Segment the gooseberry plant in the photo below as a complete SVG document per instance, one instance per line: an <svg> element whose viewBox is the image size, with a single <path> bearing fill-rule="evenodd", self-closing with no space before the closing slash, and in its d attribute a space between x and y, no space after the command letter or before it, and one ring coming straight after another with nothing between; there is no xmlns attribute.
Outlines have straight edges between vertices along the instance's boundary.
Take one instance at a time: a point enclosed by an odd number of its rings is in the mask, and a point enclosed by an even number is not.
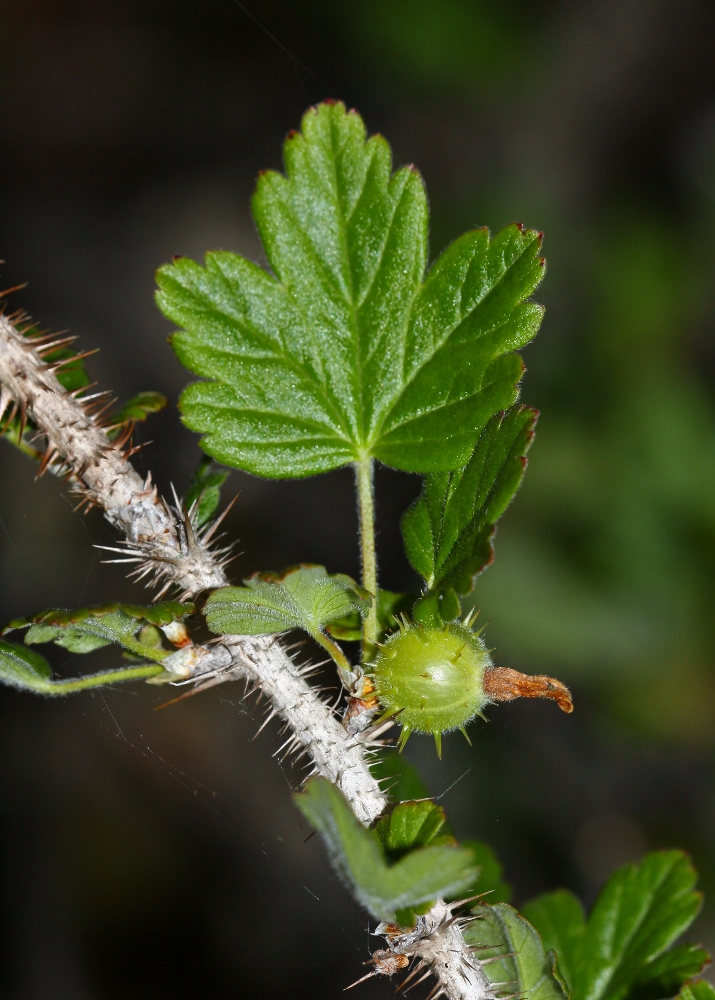
<svg viewBox="0 0 715 1000"><path fill-rule="evenodd" d="M485 228L466 232L427 267L428 210L423 180L412 166L393 171L390 148L382 136L367 137L360 115L328 101L309 110L284 145L285 173L264 172L258 182L252 208L270 271L230 252L209 252L203 265L181 257L158 269L158 307L179 328L170 340L181 362L199 378L184 390L179 405L187 427L200 433L204 456L186 498L168 501L132 467L132 427L166 402L155 393L144 393L114 412L102 393L91 392L83 359L69 338L43 334L22 313L0 315L0 415L4 437L50 472L65 477L86 506L98 506L121 535L111 559L131 565L133 576L160 589L149 607L116 603L78 610L52 609L7 623L4 635L24 630L24 641L0 640L0 680L13 688L53 696L134 680L202 688L240 679L261 693L288 733L285 750L309 761L312 773L294 801L324 839L330 858L386 943L370 957L368 977L403 974L402 988L433 977L430 996L466 1000L527 996L535 1000L654 1000L679 994L682 1000L715 1000L713 988L697 977L710 959L699 945L674 945L701 908L692 865L679 850L657 852L614 873L587 917L575 896L560 890L513 909L494 854L484 843L457 842L441 809L398 753L412 732L432 734L440 756L443 733L467 727L491 706L520 697L545 697L571 713L571 694L559 680L495 666L471 611L464 618L461 602L493 558L494 527L521 483L538 413L518 404L522 349L538 332L543 308L530 299L543 278L542 234L513 224L492 237ZM307 563L277 572L258 572L232 587L225 573L230 549L217 547L221 487L229 467L271 479L311 476L347 466L355 470L363 580ZM424 583L418 595L379 588L372 473L376 462L423 476L423 491L401 519L406 555ZM117 645L132 662L75 679L57 679L36 646L52 642L79 654ZM305 633L329 655L342 696L329 704L282 638L296 629ZM193 624L201 613L216 639L199 642Z"/></svg>

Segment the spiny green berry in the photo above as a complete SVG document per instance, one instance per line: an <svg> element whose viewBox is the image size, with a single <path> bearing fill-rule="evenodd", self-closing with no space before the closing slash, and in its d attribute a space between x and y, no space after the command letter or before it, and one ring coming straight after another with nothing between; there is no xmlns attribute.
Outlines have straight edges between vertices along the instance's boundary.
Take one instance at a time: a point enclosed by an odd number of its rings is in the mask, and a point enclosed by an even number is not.
<svg viewBox="0 0 715 1000"><path fill-rule="evenodd" d="M442 627L431 627L404 622L399 629L384 642L372 666L372 673L379 701L388 714L398 714L401 726L400 749L404 746L411 732L432 733L441 756L441 733L457 728L462 729L492 701L484 692L484 674L493 664L483 640L465 624L454 622Z"/></svg>

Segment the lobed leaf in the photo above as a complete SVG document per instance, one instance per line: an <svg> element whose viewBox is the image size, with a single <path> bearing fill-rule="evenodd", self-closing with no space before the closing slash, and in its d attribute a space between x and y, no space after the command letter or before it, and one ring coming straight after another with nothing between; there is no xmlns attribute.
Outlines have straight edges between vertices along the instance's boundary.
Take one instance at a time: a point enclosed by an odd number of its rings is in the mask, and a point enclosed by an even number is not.
<svg viewBox="0 0 715 1000"><path fill-rule="evenodd" d="M453 619L461 613L457 594L466 594L473 587L473 579L493 559L492 540L496 523L514 496L524 475L527 453L533 439L537 412L524 406L491 418L478 437L470 458L464 467L451 472L430 473L426 476L423 492L403 516L401 526L406 552L411 564L425 580L429 592L420 603L434 608L443 620Z"/></svg>
<svg viewBox="0 0 715 1000"><path fill-rule="evenodd" d="M476 954L481 961L490 960L486 970L492 983L508 983L510 993L527 994L530 1000L566 1000L568 994L555 967L554 952L547 953L537 931L528 920L505 902L492 905L480 905L472 911L479 918L464 929L463 934L467 943L480 949Z"/></svg>
<svg viewBox="0 0 715 1000"><path fill-rule="evenodd" d="M672 995L687 978L700 972L709 959L706 952L694 945L668 949L693 921L701 906L701 895L693 890L697 876L686 855L676 850L651 853L638 865L627 865L610 877L600 894L587 922L577 899L565 891L547 894L525 905L524 912L540 931L547 946L556 950L560 969L571 990L573 1000L649 1000Z"/></svg>
<svg viewBox="0 0 715 1000"><path fill-rule="evenodd" d="M303 791L295 796L296 804L323 837L334 865L350 886L356 898L378 920L392 920L399 911L409 911L442 895L457 892L472 881L476 873L471 866L471 853L455 845L431 845L410 851L394 864L388 863L375 832L361 826L340 791L325 778L310 778Z"/></svg>
<svg viewBox="0 0 715 1000"><path fill-rule="evenodd" d="M187 426L203 434L202 448L224 464L274 479L312 475L370 457L409 472L457 468L469 458L477 431L496 413L514 404L523 366L516 352L533 338L541 321L542 307L526 301L542 280L541 234L513 224L491 238L485 228L465 234L448 247L426 274L428 213L423 180L412 166L392 172L390 146L379 134L367 139L362 118L339 103L325 102L305 113L301 132L291 132L284 146L285 176L271 170L260 175L252 209L272 274L234 253L207 253L204 267L183 257L159 269L157 303L166 316L182 328L171 340L181 363L205 380L189 385L179 403Z"/></svg>
<svg viewBox="0 0 715 1000"><path fill-rule="evenodd" d="M371 597L348 576L341 574L328 574L324 567L305 564L288 570L281 574L267 573L255 575L245 581L246 587L225 587L213 592L206 603L204 611L210 629L219 634L259 635L277 633L299 627L314 637L322 634L325 625L331 621L343 618L355 610L363 617L371 604Z"/></svg>

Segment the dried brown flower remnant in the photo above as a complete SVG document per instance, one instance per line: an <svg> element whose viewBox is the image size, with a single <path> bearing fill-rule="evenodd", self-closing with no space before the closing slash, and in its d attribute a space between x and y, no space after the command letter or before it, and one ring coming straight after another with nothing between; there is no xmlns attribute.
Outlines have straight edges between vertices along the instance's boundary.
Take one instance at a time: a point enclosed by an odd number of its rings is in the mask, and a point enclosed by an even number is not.
<svg viewBox="0 0 715 1000"><path fill-rule="evenodd" d="M486 671L483 679L484 693L495 702L505 702L520 698L545 698L555 701L563 712L569 713L573 712L573 702L569 689L560 681L545 675L529 676L513 669L496 667Z"/></svg>

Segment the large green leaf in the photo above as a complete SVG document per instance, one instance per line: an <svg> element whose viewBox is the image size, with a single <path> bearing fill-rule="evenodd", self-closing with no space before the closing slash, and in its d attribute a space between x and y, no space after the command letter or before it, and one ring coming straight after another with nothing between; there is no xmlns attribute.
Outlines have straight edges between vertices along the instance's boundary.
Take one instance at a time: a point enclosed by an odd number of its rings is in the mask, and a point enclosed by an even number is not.
<svg viewBox="0 0 715 1000"><path fill-rule="evenodd" d="M701 895L693 890L697 876L686 855L677 850L651 853L638 865L628 865L613 874L601 892L586 923L579 903L571 894L563 891L547 894L527 904L523 911L541 932L546 946L556 950L560 969L572 992L573 1000L650 1000L674 994L685 979L700 972L708 960L707 953L695 946L670 947L693 921L701 906Z"/></svg>
<svg viewBox="0 0 715 1000"><path fill-rule="evenodd" d="M444 618L449 619L459 615L459 604L456 594L465 594L471 589L474 577L492 560L492 539L496 522L509 504L522 480L538 414L534 410L522 407L493 417L482 431L466 466L455 471L432 473L426 476L423 492L403 516L401 525L406 552L411 563L427 582L428 594L420 603L425 606L436 603Z"/></svg>
<svg viewBox="0 0 715 1000"><path fill-rule="evenodd" d="M421 847L410 851L394 864L388 863L376 833L361 826L340 791L326 779L316 777L308 781L303 792L295 796L297 805L323 837L334 865L350 886L359 902L378 920L392 920L399 911L409 911L439 896L459 891L474 879L476 872L471 866L471 853L455 845L447 844Z"/></svg>
<svg viewBox="0 0 715 1000"><path fill-rule="evenodd" d="M146 607L115 602L109 604L73 611L54 609L41 612L31 617L12 620L3 630L2 635L15 629L28 628L24 641L28 645L51 642L64 647L75 653L86 653L111 643L119 644L142 657L160 661L168 655L166 651L141 642L133 637L147 624L162 626L167 625L194 611L194 604L168 601Z"/></svg>
<svg viewBox="0 0 715 1000"><path fill-rule="evenodd" d="M426 274L428 213L423 181L413 166L392 173L390 145L379 135L367 140L362 118L339 103L326 102L306 112L300 132L291 132L284 146L286 176L269 170L260 176L252 207L272 274L232 252L207 253L204 267L182 257L158 270L158 302L163 313L183 329L171 339L179 358L190 370L208 380L188 386L179 402L187 425L205 435L201 447L223 463L261 475L279 478L312 475L371 456L400 469L419 471L456 468L467 460L478 431L493 414L514 404L523 366L515 351L533 339L541 320L542 307L526 301L542 279L541 234L512 224L491 239L484 228L457 238Z"/></svg>
<svg viewBox="0 0 715 1000"><path fill-rule="evenodd" d="M472 912L479 917L462 932L467 943L478 948L476 955L481 961L493 959L485 968L492 983L509 984L509 993L524 993L532 1000L564 1000L568 995L555 969L553 952L546 952L538 933L532 925L512 907L505 903L499 903L492 906L480 905Z"/></svg>
<svg viewBox="0 0 715 1000"><path fill-rule="evenodd" d="M219 634L256 635L278 633L299 627L314 637L320 636L326 623L343 617L353 611L365 614L371 603L371 597L348 576L341 574L330 575L323 566L301 565L279 574L263 573L247 579L245 587L226 587L212 592L204 608L209 629Z"/></svg>

